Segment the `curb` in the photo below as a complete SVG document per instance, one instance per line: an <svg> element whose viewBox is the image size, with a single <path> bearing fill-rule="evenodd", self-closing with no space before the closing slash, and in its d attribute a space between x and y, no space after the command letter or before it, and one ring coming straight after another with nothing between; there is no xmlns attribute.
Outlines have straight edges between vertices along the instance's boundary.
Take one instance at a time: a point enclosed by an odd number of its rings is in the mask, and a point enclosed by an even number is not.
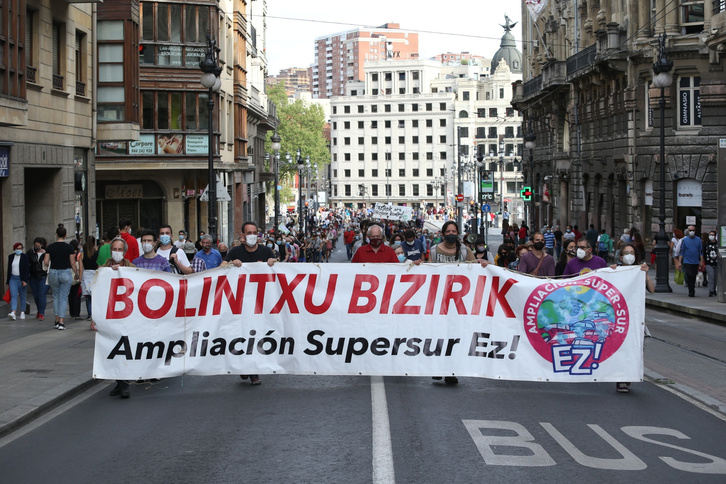
<svg viewBox="0 0 726 484"><path fill-rule="evenodd" d="M670 383L671 380L651 370L644 368L644 374L645 378L655 385L659 387L685 395L697 401L712 410L726 416L726 404L703 393L685 385L674 382ZM670 381L666 385L662 381Z"/></svg>
<svg viewBox="0 0 726 484"><path fill-rule="evenodd" d="M704 319L707 322L722 325L726 325L726 313L720 313L699 308L685 306L675 303L648 298L646 297L646 308L664 310L672 314L681 315L693 316Z"/></svg>
<svg viewBox="0 0 726 484"><path fill-rule="evenodd" d="M91 370L82 375L71 379L7 411L0 414L0 438L4 437L63 404L96 385L105 381L91 378Z"/></svg>

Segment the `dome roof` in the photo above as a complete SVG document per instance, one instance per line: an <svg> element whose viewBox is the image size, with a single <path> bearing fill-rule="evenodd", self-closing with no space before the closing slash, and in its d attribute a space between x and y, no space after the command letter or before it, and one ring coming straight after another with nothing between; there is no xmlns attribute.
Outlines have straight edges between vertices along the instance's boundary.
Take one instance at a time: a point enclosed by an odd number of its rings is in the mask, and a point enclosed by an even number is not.
<svg viewBox="0 0 726 484"><path fill-rule="evenodd" d="M512 73L522 74L522 53L517 49L515 39L511 32L511 30L518 22L510 23L509 17L505 15L506 24L501 26L504 28L505 32L501 40L500 47L492 59L491 68L491 74L494 74L498 65L501 60L504 60L509 67Z"/></svg>

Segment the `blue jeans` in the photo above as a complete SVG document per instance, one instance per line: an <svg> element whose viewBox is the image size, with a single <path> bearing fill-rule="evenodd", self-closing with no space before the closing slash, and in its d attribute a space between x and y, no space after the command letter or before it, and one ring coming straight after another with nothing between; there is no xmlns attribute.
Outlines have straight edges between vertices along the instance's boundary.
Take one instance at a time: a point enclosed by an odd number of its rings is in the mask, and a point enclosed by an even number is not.
<svg viewBox="0 0 726 484"><path fill-rule="evenodd" d="M23 312L24 314L26 307L26 301L27 287L23 286L20 276L11 275L9 284L11 297L10 307L11 311L16 311L17 306L17 313ZM19 300L19 306L18 303L18 298Z"/></svg>
<svg viewBox="0 0 726 484"><path fill-rule="evenodd" d="M73 280L72 271L71 269L55 269L51 268L48 275L49 284L53 293L53 306L55 314L57 318L64 319L68 303L68 298Z"/></svg>
<svg viewBox="0 0 726 484"><path fill-rule="evenodd" d="M47 303L47 293L48 287L46 284L46 278L45 276L39 279L31 276L29 283L33 296L35 302L38 309L38 315L44 315Z"/></svg>

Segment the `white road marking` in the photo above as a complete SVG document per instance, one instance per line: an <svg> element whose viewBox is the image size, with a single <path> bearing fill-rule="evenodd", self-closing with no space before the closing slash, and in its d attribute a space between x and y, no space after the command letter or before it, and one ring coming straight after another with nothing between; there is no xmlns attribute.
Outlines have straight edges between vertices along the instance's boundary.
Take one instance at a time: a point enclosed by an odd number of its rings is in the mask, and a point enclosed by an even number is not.
<svg viewBox="0 0 726 484"><path fill-rule="evenodd" d="M372 480L373 484L391 484L395 483L395 477L389 420L385 388L383 377L379 376L371 376L372 429L372 461L373 473Z"/></svg>

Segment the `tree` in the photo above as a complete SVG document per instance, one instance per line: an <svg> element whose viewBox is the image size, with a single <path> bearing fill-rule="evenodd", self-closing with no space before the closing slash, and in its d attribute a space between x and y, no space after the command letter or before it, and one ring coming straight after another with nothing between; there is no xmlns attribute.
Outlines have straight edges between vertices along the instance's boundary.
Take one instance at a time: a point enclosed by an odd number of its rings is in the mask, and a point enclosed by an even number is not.
<svg viewBox="0 0 726 484"><path fill-rule="evenodd" d="M310 157L311 166L316 167L319 174L323 173L323 166L329 162L330 157L328 145L325 136L325 118L323 110L318 104L307 106L300 100L289 102L283 85L279 84L268 88L268 98L277 105L277 117L279 121L277 132L281 139L280 160L280 180L291 180L297 171L296 158L297 148L301 150L302 158ZM269 132L266 144L266 151L271 152L270 148L272 132ZM286 164L286 152L291 155L291 164Z"/></svg>

